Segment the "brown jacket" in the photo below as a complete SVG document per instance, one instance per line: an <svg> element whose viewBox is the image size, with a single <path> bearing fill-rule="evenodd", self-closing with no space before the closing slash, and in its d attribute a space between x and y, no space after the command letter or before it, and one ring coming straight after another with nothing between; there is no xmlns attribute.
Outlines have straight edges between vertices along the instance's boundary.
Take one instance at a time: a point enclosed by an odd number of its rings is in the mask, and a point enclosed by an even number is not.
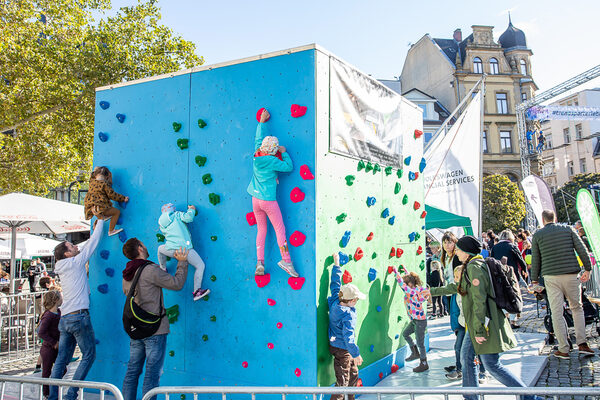
<svg viewBox="0 0 600 400"><path fill-rule="evenodd" d="M164 302L162 299L162 288L178 291L182 289L185 283L187 277L188 267L187 261L179 261L176 272L174 276L163 270L156 264L150 264L145 267L139 278L135 292L135 302L146 311L156 314L160 313L161 305L164 309ZM166 314L162 320L159 328L155 335L164 334L169 334L169 322ZM131 286L132 281L123 280L123 292L127 295Z"/></svg>
<svg viewBox="0 0 600 400"><path fill-rule="evenodd" d="M101 214L106 210L113 207L111 200L122 202L125 200L125 196L117 193L112 188L107 182L98 180L91 178L89 184L89 188L84 200L84 206L85 218L89 220L95 215Z"/></svg>

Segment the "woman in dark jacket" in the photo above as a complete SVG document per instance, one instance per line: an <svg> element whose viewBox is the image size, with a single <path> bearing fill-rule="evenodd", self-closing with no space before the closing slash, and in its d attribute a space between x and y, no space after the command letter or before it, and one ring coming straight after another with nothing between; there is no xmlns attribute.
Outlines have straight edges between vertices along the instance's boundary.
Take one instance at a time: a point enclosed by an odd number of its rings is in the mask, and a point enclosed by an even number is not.
<svg viewBox="0 0 600 400"><path fill-rule="evenodd" d="M513 268L516 277L527 278L527 266L518 248L514 243L515 239L513 233L509 230L505 230L500 233L499 239L500 239L499 243L494 246L491 251L491 257L501 261L503 257L507 257L507 264Z"/></svg>

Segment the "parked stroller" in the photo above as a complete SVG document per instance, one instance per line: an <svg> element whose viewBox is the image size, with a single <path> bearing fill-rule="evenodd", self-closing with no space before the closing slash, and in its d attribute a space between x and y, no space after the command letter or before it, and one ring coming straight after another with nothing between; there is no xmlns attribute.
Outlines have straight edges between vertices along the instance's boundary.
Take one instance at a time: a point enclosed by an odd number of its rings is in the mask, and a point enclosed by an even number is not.
<svg viewBox="0 0 600 400"><path fill-rule="evenodd" d="M600 320L600 312L598 306L590 302L585 293L586 289L582 287L582 300L585 322L586 326L594 324L597 332L600 336L600 328L599 324ZM573 317L567 301L565 301L563 316L568 327L574 327ZM544 319L544 325L550 335L554 333L551 315L547 313ZM545 290L540 293L545 295Z"/></svg>

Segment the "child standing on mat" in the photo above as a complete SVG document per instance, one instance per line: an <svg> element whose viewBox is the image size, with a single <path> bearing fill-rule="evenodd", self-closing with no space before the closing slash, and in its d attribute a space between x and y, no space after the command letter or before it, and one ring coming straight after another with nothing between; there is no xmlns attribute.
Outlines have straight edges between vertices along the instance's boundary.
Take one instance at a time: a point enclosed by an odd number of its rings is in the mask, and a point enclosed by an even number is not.
<svg viewBox="0 0 600 400"><path fill-rule="evenodd" d="M405 360L409 362L420 358L420 363L417 367L413 368L413 372L423 372L429 369L427 361L427 357L424 342L425 332L427 325L426 313L424 307L424 303L429 295L429 290L423 286L420 277L414 272L412 272L402 275L396 271L396 279L405 293L405 301L409 315L410 321L403 330L402 335L409 346L411 350L411 355ZM416 346L411 336L414 332L417 344Z"/></svg>
<svg viewBox="0 0 600 400"><path fill-rule="evenodd" d="M60 319L60 312L58 309L62 304L62 296L60 292L56 290L51 290L44 295L43 304L45 311L41 317L38 329L38 336L43 340L40 352L42 360L42 378L49 378L51 375L51 371L58 354L58 349L60 334L58 327ZM49 386L43 385L43 394L46 399L49 395Z"/></svg>
<svg viewBox="0 0 600 400"><path fill-rule="evenodd" d="M252 196L252 204L257 226L256 246L257 250L257 262L255 275L265 275L264 260L265 242L267 231L267 216L275 231L282 259L277 265L293 277L299 276L294 267L290 257L282 215L276 199L278 172L290 172L293 168L293 163L285 147L279 145L277 137L273 136L265 136L266 128L266 122L271 117L267 110L263 109L256 132L255 141L255 152L253 158L253 177L246 191Z"/></svg>
<svg viewBox="0 0 600 400"><path fill-rule="evenodd" d="M358 300L366 297L355 285L349 284L342 286L342 273L339 263L339 253L333 254L334 264L332 268L330 285L331 295L328 299L329 311L329 351L334 357L334 369L336 377L336 386L358 386L358 368L363 362L356 340L355 330L356 326L356 313L355 306ZM343 400L344 394L331 395L331 400ZM354 395L348 395L348 400L354 400Z"/></svg>
<svg viewBox="0 0 600 400"><path fill-rule="evenodd" d="M122 231L123 228L115 229L120 213L119 209L114 207L111 200L119 202L128 202L129 198L118 193L112 189L112 175L107 167L96 167L90 176L89 189L84 200L84 205L85 219L90 220L94 215L99 219L111 219L110 223L108 235L112 236Z"/></svg>
<svg viewBox="0 0 600 400"><path fill-rule="evenodd" d="M167 257L173 257L176 250L182 248L189 251L187 259L188 263L195 268L193 296L195 302L209 294L210 290L201 288L205 266L204 262L198 254L193 248L191 236L186 224L193 222L195 216L196 210L195 206L189 204L187 212L182 212L176 211L175 207L171 202L162 206L161 211L161 215L158 222L161 231L165 237L165 244L158 247L158 259L160 267L166 271L166 267Z"/></svg>

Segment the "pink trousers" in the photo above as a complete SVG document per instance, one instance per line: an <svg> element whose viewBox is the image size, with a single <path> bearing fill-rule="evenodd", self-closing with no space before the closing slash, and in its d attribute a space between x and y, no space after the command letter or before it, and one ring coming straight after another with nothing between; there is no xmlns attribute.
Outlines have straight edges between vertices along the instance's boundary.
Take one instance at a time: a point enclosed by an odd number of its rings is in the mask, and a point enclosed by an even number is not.
<svg viewBox="0 0 600 400"><path fill-rule="evenodd" d="M264 262L264 257L265 243L267 231L267 217L268 217L274 229L282 258L286 262L291 262L290 256L286 239L285 227L280 209L278 205L277 201L267 201L258 199L253 197L252 200L253 211L256 219L258 229L256 238L257 260Z"/></svg>

